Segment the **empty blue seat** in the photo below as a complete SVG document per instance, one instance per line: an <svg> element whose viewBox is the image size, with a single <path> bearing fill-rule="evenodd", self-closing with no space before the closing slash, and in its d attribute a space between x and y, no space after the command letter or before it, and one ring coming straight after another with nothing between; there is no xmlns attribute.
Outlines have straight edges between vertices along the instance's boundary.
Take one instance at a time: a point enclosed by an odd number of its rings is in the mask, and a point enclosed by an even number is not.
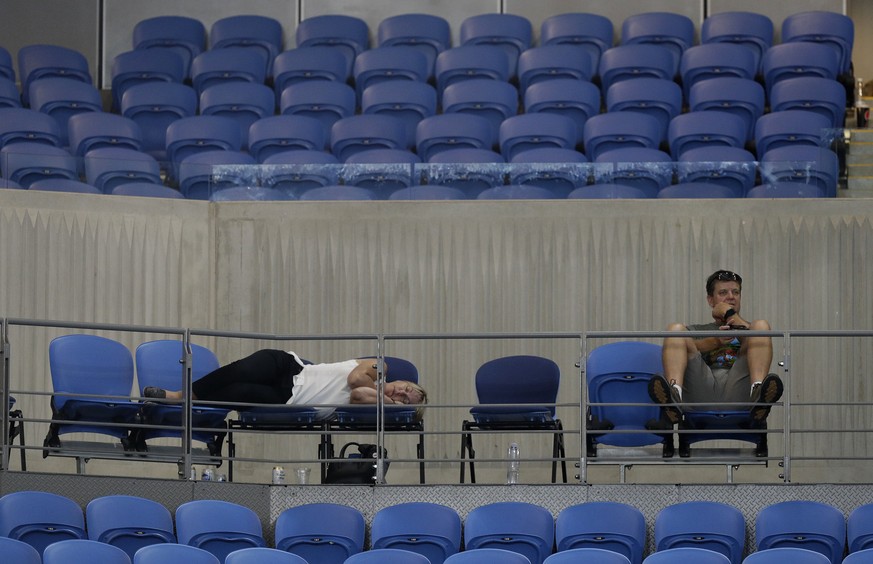
<svg viewBox="0 0 873 564"><path fill-rule="evenodd" d="M577 130L577 145L581 147L584 140L584 123L591 117L600 113L601 93L597 86L590 82L567 79L555 79L534 84L527 88L523 97L523 104L525 113L536 113L540 112L553 113L567 116L574 120Z"/></svg>
<svg viewBox="0 0 873 564"><path fill-rule="evenodd" d="M248 149L248 135L250 126L260 119L274 115L275 111L275 99L272 89L263 84L238 82L213 85L203 91L200 97L200 112L202 116L220 116L232 119L238 124L243 149Z"/></svg>
<svg viewBox="0 0 873 564"><path fill-rule="evenodd" d="M176 542L172 517L168 509L158 502L146 498L123 495L108 495L92 499L86 507L86 517L89 539L111 545L122 550L132 559L137 549L155 544L170 543Z"/></svg>
<svg viewBox="0 0 873 564"><path fill-rule="evenodd" d="M750 79L755 79L759 69L759 60L752 50L742 45L725 42L721 43L715 42L691 47L684 52L680 64L680 73L684 94L687 99L692 85L702 80L727 76Z"/></svg>
<svg viewBox="0 0 873 564"><path fill-rule="evenodd" d="M808 145L795 145L775 148L768 150L760 159L759 169L762 182L766 183L790 181L818 186L827 197L836 197L839 177L839 158L831 149L820 147L815 147Z"/></svg>
<svg viewBox="0 0 873 564"><path fill-rule="evenodd" d="M300 557L280 550L263 547L254 547L235 551L229 554L225 560L225 564L307 564L307 561Z"/></svg>
<svg viewBox="0 0 873 564"><path fill-rule="evenodd" d="M314 80L321 80L345 82L348 76L347 60L343 53L337 49L325 46L315 46L313 47L300 47L282 52L275 57L273 69L274 73L273 82L276 95L279 98L286 87L299 82Z"/></svg>
<svg viewBox="0 0 873 564"><path fill-rule="evenodd" d="M200 54L192 61L191 68L192 85L199 94L211 86L233 82L246 82L258 84L264 84L266 77L266 70L265 61L262 54L256 51L240 47L230 47L223 49L209 50Z"/></svg>
<svg viewBox="0 0 873 564"><path fill-rule="evenodd" d="M258 162L262 162L274 154L291 150L323 150L327 143L327 132L322 124L318 119L302 115L279 115L262 118L252 123L249 129L249 152Z"/></svg>
<svg viewBox="0 0 873 564"><path fill-rule="evenodd" d="M4 178L0 177L0 189L23 189L18 183Z"/></svg>
<svg viewBox="0 0 873 564"><path fill-rule="evenodd" d="M30 86L32 82L46 78L66 78L92 85L92 79L87 60L83 54L74 49L55 45L36 44L22 47L18 52L18 60L19 80L21 84L22 98L25 105L29 107Z"/></svg>
<svg viewBox="0 0 873 564"><path fill-rule="evenodd" d="M190 77L190 64L196 56L206 49L206 28L200 21L193 18L182 16L167 15L153 17L142 20L135 25L132 36L134 50L152 49L170 50L182 58L185 76Z"/></svg>
<svg viewBox="0 0 873 564"><path fill-rule="evenodd" d="M668 48L656 45L635 45L621 45L605 50L601 56L599 70L602 89L604 93L615 83L620 81L646 77L672 80L675 74L672 54Z"/></svg>
<svg viewBox="0 0 873 564"><path fill-rule="evenodd" d="M749 555L743 560L743 564L780 564L784 562L790 562L793 564L828 564L830 561L827 557L820 553L802 548L790 547L783 547L760 550ZM841 562L846 563L851 562L844 558Z"/></svg>
<svg viewBox="0 0 873 564"><path fill-rule="evenodd" d="M95 564L130 564L131 560L129 556L119 548L100 542L84 539L70 539L48 545L43 554L43 564L66 564L72 562L91 562Z"/></svg>
<svg viewBox="0 0 873 564"><path fill-rule="evenodd" d="M870 560L873 556L873 547L868 549L861 550L854 552L850 552L843 560L843 564L864 564L871 561Z"/></svg>
<svg viewBox="0 0 873 564"><path fill-rule="evenodd" d="M121 99L125 91L132 86L147 82L183 83L187 71L184 58L177 52L169 49L137 49L122 53L113 58L111 70L112 111L119 111L121 106Z"/></svg>
<svg viewBox="0 0 873 564"><path fill-rule="evenodd" d="M741 564L745 542L745 522L742 512L733 506L722 503L709 501L690 501L668 505L657 514L655 521L655 543L657 551L686 547L706 549L722 554L730 559L731 564Z"/></svg>
<svg viewBox="0 0 873 564"><path fill-rule="evenodd" d="M256 185L258 173L253 165L257 164L253 157L245 153L229 150L214 150L196 153L182 159L179 165L178 179L180 192L188 199L210 199L212 195L221 190L232 187Z"/></svg>
<svg viewBox="0 0 873 564"><path fill-rule="evenodd" d="M336 121L354 115L357 103L356 96L354 89L343 82L318 80L293 83L283 90L279 101L280 113L287 115L302 115L318 119L328 132Z"/></svg>
<svg viewBox="0 0 873 564"><path fill-rule="evenodd" d="M15 81L15 73L11 55L7 49L1 46L0 47L0 77L5 78L13 82Z"/></svg>
<svg viewBox="0 0 873 564"><path fill-rule="evenodd" d="M501 124L504 120L517 114L519 104L518 91L513 85L507 82L484 79L472 79L453 83L446 87L442 94L442 113L463 113L477 115L488 119L492 126L496 138Z"/></svg>
<svg viewBox="0 0 873 564"><path fill-rule="evenodd" d="M146 153L125 147L103 147L91 150L84 158L85 176L88 182L93 185L103 193L111 193L116 186L132 182L149 182L155 184L162 184L160 165L152 156Z"/></svg>
<svg viewBox="0 0 873 564"><path fill-rule="evenodd" d="M737 197L743 197L747 191L754 186L757 172L757 165L754 155L742 148L722 146L705 146L687 150L683 152L677 164L677 178L680 183L689 182L703 182L721 185L729 189Z"/></svg>
<svg viewBox="0 0 873 564"><path fill-rule="evenodd" d="M460 148L493 149L496 139L491 123L484 117L455 113L451 114L440 114L426 118L419 123L416 130L416 146L418 154L424 162L429 162L434 155L445 150Z"/></svg>
<svg viewBox="0 0 873 564"><path fill-rule="evenodd" d="M448 49L439 54L436 60L434 73L438 91L443 92L446 87L458 81L482 78L504 81L508 81L511 75L510 62L506 52L496 46L490 45L465 45Z"/></svg>
<svg viewBox="0 0 873 564"><path fill-rule="evenodd" d="M372 149L353 154L345 162L344 174L345 184L371 189L385 198L399 188L410 186L414 183L414 165L421 162L419 157L413 152L403 149Z"/></svg>
<svg viewBox="0 0 873 564"><path fill-rule="evenodd" d="M353 76L359 98L368 86L382 82L399 80L419 82L426 82L430 73L426 56L416 49L409 47L398 46L394 47L379 47L362 52L356 57L353 67ZM398 88L406 86L402 85Z"/></svg>
<svg viewBox="0 0 873 564"><path fill-rule="evenodd" d="M192 546L168 543L149 546L141 549L135 553L133 564L164 564L180 562L187 564L223 564L218 558L209 552Z"/></svg>
<svg viewBox="0 0 873 564"><path fill-rule="evenodd" d="M607 151L601 152L593 161L593 174L595 183L606 183L613 182L636 187L644 191L648 197L655 197L659 190L672 183L675 164L669 155L657 149L640 147L620 147Z"/></svg>
<svg viewBox="0 0 873 564"><path fill-rule="evenodd" d="M631 562L625 556L611 551L595 548L581 548L555 553L545 559L544 564L573 564L577 562L587 562L593 564L628 564Z"/></svg>
<svg viewBox="0 0 873 564"><path fill-rule="evenodd" d="M137 123L130 119L119 115L105 112L86 112L71 116L68 121L68 131L70 152L77 157L82 157L92 150L105 147L125 148L140 151L143 147L143 132Z"/></svg>
<svg viewBox="0 0 873 564"><path fill-rule="evenodd" d="M824 44L811 42L791 42L773 46L765 52L762 64L762 71L765 84L769 93L777 82L787 79L810 76L836 80L840 71L840 63L838 54L831 48Z"/></svg>
<svg viewBox="0 0 873 564"><path fill-rule="evenodd" d="M621 32L621 44L625 45L636 44L654 44L664 46L670 51L673 58L673 75L677 74L682 53L694 43L695 24L689 17L678 13L666 12L644 12L629 16L623 22Z"/></svg>
<svg viewBox="0 0 873 564"><path fill-rule="evenodd" d="M650 115L658 119L661 134L659 140L664 142L667 138L667 132L670 121L681 113L683 101L681 88L671 80L655 78L641 78L630 81L621 81L610 86L606 94L606 106L608 112L629 111Z"/></svg>
<svg viewBox="0 0 873 564"><path fill-rule="evenodd" d="M380 47L395 46L409 46L418 50L426 57L429 76L432 76L436 57L443 51L451 46L451 29L447 20L441 16L421 13L397 14L386 18L379 23L377 31L377 42Z"/></svg>
<svg viewBox="0 0 873 564"><path fill-rule="evenodd" d="M768 505L759 511L755 523L755 531L756 547L758 551L774 548L791 547L802 548L818 552L826 556L832 564L840 564L845 550L846 536L846 521L842 511L825 503L803 500L794 500Z"/></svg>
<svg viewBox="0 0 873 564"><path fill-rule="evenodd" d="M102 112L102 99L98 90L91 84L65 78L44 78L30 82L30 104L31 108L54 117L60 127L60 141L62 146L68 146L68 121L70 117L86 112Z"/></svg>
<svg viewBox="0 0 873 564"><path fill-rule="evenodd" d="M424 82L406 82L402 88L390 81L373 83L363 91L361 102L361 113L365 114L386 115L398 118L403 122L406 136L406 146L414 146L416 127L421 120L436 114L437 108L437 93L433 86Z"/></svg>
<svg viewBox="0 0 873 564"><path fill-rule="evenodd" d="M531 560L526 556L520 553L498 548L478 548L476 549L468 549L450 556L445 562L445 564L491 564L497 562L504 564L531 564Z"/></svg>
<svg viewBox="0 0 873 564"><path fill-rule="evenodd" d="M282 201L290 199L285 193L269 188L258 186L236 186L226 187L214 192L209 195L209 200L217 202L224 201Z"/></svg>
<svg viewBox="0 0 873 564"><path fill-rule="evenodd" d="M574 190L568 194L567 199L637 199L648 198L647 194L638 188L621 184L600 183L581 187Z"/></svg>
<svg viewBox="0 0 873 564"><path fill-rule="evenodd" d="M709 182L680 182L680 183L664 187L657 193L657 198L662 199L712 199L735 198L739 196L730 188L726 186Z"/></svg>
<svg viewBox="0 0 873 564"><path fill-rule="evenodd" d="M525 92L529 86L538 82L563 78L567 78L585 81L591 81L596 71L596 67L592 67L590 55L571 45L556 44L530 48L521 53L518 59L518 67L517 71L520 92Z"/></svg>
<svg viewBox="0 0 873 564"><path fill-rule="evenodd" d="M643 564L671 564L677 562L693 562L696 564L729 564L730 560L724 555L714 551L702 548L686 547L681 547L655 552L652 553L643 560Z"/></svg>
<svg viewBox="0 0 873 564"><path fill-rule="evenodd" d="M304 18L298 25L296 31L296 47L327 46L339 50L346 59L347 66L346 76L350 76L355 57L370 46L369 35L369 27L365 21L357 17L339 14L328 14Z"/></svg>
<svg viewBox="0 0 873 564"><path fill-rule="evenodd" d="M262 547L266 544L262 534L262 528L260 520L255 512L247 507L230 502L214 500L196 500L179 505L175 512L176 531L179 543L196 547L210 552L223 562L227 555L235 550L252 547Z"/></svg>
<svg viewBox="0 0 873 564"><path fill-rule="evenodd" d="M0 108L0 149L10 144L25 142L32 143L40 143L52 146L60 146L60 128L56 120L51 116L27 108Z"/></svg>
<svg viewBox="0 0 873 564"><path fill-rule="evenodd" d="M374 515L371 526L371 543L373 549L392 548L406 550L426 556L431 564L441 564L450 556L460 551L461 535L461 518L453 508L433 503L413 502L393 505L381 509Z"/></svg>
<svg viewBox="0 0 873 564"><path fill-rule="evenodd" d="M276 189L282 191L288 197L294 198L307 189L339 183L339 162L336 157L326 151L308 150L294 150L276 153L265 159L262 166L258 167L261 174L260 182L263 187Z"/></svg>
<svg viewBox="0 0 873 564"><path fill-rule="evenodd" d="M126 90L121 101L121 114L135 121L140 127L143 133L143 148L159 160L166 160L166 136L168 127L177 120L195 115L199 99L194 89L183 84L155 82L136 85Z"/></svg>
<svg viewBox="0 0 873 564"><path fill-rule="evenodd" d="M755 130L755 145L757 153L762 156L770 149L788 145L805 144L815 146L825 146L830 135L828 130L832 129L832 125L828 118L815 112L800 110L785 110L781 111L772 111L763 115L757 120Z"/></svg>
<svg viewBox="0 0 873 564"><path fill-rule="evenodd" d="M603 152L623 147L633 147L658 148L661 137L660 124L656 117L634 112L617 112L600 114L593 116L586 121L583 132L585 153L592 162Z"/></svg>
<svg viewBox="0 0 873 564"><path fill-rule="evenodd" d="M75 158L68 152L61 148L34 142L7 144L0 152L0 167L4 177L15 182L25 188L37 180L49 178L63 178L73 180L78 180L77 164Z"/></svg>
<svg viewBox="0 0 873 564"><path fill-rule="evenodd" d="M449 186L428 184L430 185L415 185L399 189L389 195L389 200L463 200L468 199L468 195L461 189Z"/></svg>
<svg viewBox="0 0 873 564"><path fill-rule="evenodd" d="M842 128L845 122L846 92L842 84L837 81L819 77L798 77L779 81L772 87L770 99L771 111L798 110L804 110L818 113L828 118L833 128Z"/></svg>
<svg viewBox="0 0 873 564"><path fill-rule="evenodd" d="M535 148L553 147L557 148L572 149L576 146L577 134L575 122L569 117L557 114L547 113L524 114L508 118L501 123L499 131L499 141L500 151L507 160L511 161L516 154Z"/></svg>
<svg viewBox="0 0 873 564"><path fill-rule="evenodd" d="M497 502L476 507L469 512L464 522L464 532L465 550L481 548L498 548L520 553L527 557L532 564L541 564L546 557L551 554L554 541L554 519L547 509L534 504L517 502Z"/></svg>
<svg viewBox="0 0 873 564"><path fill-rule="evenodd" d="M847 546L849 553L866 550L873 548L873 504L864 504L855 508L849 515L847 519Z"/></svg>
<svg viewBox="0 0 873 564"><path fill-rule="evenodd" d="M274 18L259 15L245 14L247 15L235 15L222 18L214 22L210 29L208 37L211 50L222 49L232 47L239 47L256 53L261 57L267 76L272 76L273 61L279 52L283 50L282 24Z"/></svg>
<svg viewBox="0 0 873 564"><path fill-rule="evenodd" d="M555 199L563 197L562 195L546 188L529 184L521 185L509 185L497 186L483 190L478 194L477 199L484 200L526 200Z"/></svg>
<svg viewBox="0 0 873 564"><path fill-rule="evenodd" d="M490 45L499 47L506 53L509 64L510 76L515 76L517 60L520 54L532 46L532 25L527 18L515 14L505 13L492 13L470 16L462 21L460 27L460 45Z"/></svg>
<svg viewBox="0 0 873 564"><path fill-rule="evenodd" d="M791 14L783 20L781 28L781 38L783 43L808 41L824 43L832 48L839 56L841 74L850 72L854 39L854 21L848 16L837 12L813 10Z"/></svg>
<svg viewBox="0 0 873 564"><path fill-rule="evenodd" d="M338 185L330 185L307 190L300 195L299 199L305 201L319 201L324 200L333 201L356 200L374 200L378 199L377 195L371 190L354 186Z"/></svg>
<svg viewBox="0 0 873 564"><path fill-rule="evenodd" d="M772 20L767 15L758 13L739 11L729 11L709 15L703 22L701 26L701 43L705 44L722 42L739 44L747 48L753 53L756 69L760 70L760 65L764 52L772 45L774 28Z"/></svg>
<svg viewBox="0 0 873 564"><path fill-rule="evenodd" d="M375 148L404 149L408 147L405 123L399 118L386 115L362 114L338 120L332 127L330 138L331 151L342 163L355 153Z"/></svg>
<svg viewBox="0 0 873 564"><path fill-rule="evenodd" d="M21 96L17 86L12 80L2 76L0 76L0 108L5 108L9 107L14 108L21 108Z"/></svg>
<svg viewBox="0 0 873 564"><path fill-rule="evenodd" d="M741 117L727 112L709 111L696 111L677 115L670 122L668 129L668 142L672 156L677 160L682 160L681 156L685 151L699 147L712 146L744 147L747 133L745 123Z"/></svg>
<svg viewBox="0 0 873 564"><path fill-rule="evenodd" d="M576 549L603 549L622 555L632 564L640 564L646 541L646 526L645 519L641 511L635 507L627 504L609 501L574 504L559 512L555 522L556 546L559 553Z"/></svg>
<svg viewBox="0 0 873 564"><path fill-rule="evenodd" d="M42 560L39 552L27 543L14 539L6 537L0 537L0 549L6 558L17 564L42 564Z"/></svg>
<svg viewBox="0 0 873 564"><path fill-rule="evenodd" d="M540 31L540 45L567 44L579 47L588 53L592 64L592 68L596 74L602 53L613 45L614 39L614 26L609 18L599 14L574 12L554 15L543 20Z"/></svg>
<svg viewBox="0 0 873 564"><path fill-rule="evenodd" d="M346 560L344 564L428 564L429 560L425 556L406 550L385 548L387 549L373 549L353 555Z"/></svg>
<svg viewBox="0 0 873 564"><path fill-rule="evenodd" d="M466 147L445 150L432 155L427 165L423 167L423 174L429 184L449 186L461 190L469 197L474 197L484 189L504 184L506 173L505 161L502 155L488 149Z"/></svg>
<svg viewBox="0 0 873 564"><path fill-rule="evenodd" d="M755 122L763 114L765 102L765 93L762 85L753 80L734 77L723 77L703 80L694 84L690 90L688 104L690 111L702 111L717 110L736 114L743 119L746 127L746 141L753 138Z"/></svg>
<svg viewBox="0 0 873 564"><path fill-rule="evenodd" d="M189 156L202 152L218 150L231 151L240 151L242 147L241 129L235 120L227 117L219 116L200 115L180 119L170 124L166 131L166 144L167 160L177 164Z"/></svg>
<svg viewBox="0 0 873 564"><path fill-rule="evenodd" d="M510 179L510 184L533 184L550 190L558 194L566 195L574 189L587 183L590 172L587 158L581 153L573 149L549 147L531 149L517 153L511 160Z"/></svg>
<svg viewBox="0 0 873 564"><path fill-rule="evenodd" d="M19 491L4 495L0 500L0 537L6 537L26 543L38 551L41 556L46 547L54 543L66 540L86 538L84 512L77 503L65 496L41 491Z"/></svg>
<svg viewBox="0 0 873 564"><path fill-rule="evenodd" d="M825 197L824 191L819 187L815 185L796 182L781 181L779 182L771 182L756 186L747 192L746 197L749 198L820 198Z"/></svg>
<svg viewBox="0 0 873 564"><path fill-rule="evenodd" d="M311 503L292 507L281 512L276 520L275 531L275 541L277 549L301 556L309 562L317 562L325 564L341 564L349 557L363 550L366 525L363 516L359 510L349 506L330 503Z"/></svg>
<svg viewBox="0 0 873 564"><path fill-rule="evenodd" d="M36 181L29 185L29 190L34 191L44 191L87 194L99 194L103 193L99 189L92 185L84 182L63 178L49 178Z"/></svg>
<svg viewBox="0 0 873 564"><path fill-rule="evenodd" d="M112 195L162 198L181 199L185 197L177 190L163 185L144 182L133 182L116 186L112 191Z"/></svg>

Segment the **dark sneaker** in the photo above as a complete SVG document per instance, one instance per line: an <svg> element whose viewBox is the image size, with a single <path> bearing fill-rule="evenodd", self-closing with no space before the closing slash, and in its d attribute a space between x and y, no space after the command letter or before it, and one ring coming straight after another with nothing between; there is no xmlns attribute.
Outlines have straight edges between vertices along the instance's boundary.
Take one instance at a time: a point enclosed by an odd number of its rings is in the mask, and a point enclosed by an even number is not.
<svg viewBox="0 0 873 564"><path fill-rule="evenodd" d="M783 384L780 378L774 374L769 374L762 382L754 385L750 395L750 402L754 404L751 409L750 414L752 419L758 422L762 422L767 418L773 403L779 400L783 392Z"/></svg>
<svg viewBox="0 0 873 564"><path fill-rule="evenodd" d="M648 388L648 392L652 400L656 403L662 406L662 410L663 414L670 423L675 424L682 420L681 399L677 390L661 375L655 375L649 381Z"/></svg>
<svg viewBox="0 0 873 564"><path fill-rule="evenodd" d="M162 399L166 399L166 391L161 388L153 386L148 386L143 389L143 396L149 398Z"/></svg>

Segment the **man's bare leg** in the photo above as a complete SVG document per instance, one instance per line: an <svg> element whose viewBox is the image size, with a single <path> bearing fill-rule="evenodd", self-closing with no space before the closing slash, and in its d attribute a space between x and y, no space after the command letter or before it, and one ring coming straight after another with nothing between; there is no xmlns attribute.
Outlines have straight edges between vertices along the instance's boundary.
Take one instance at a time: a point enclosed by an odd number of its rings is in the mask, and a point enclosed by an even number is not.
<svg viewBox="0 0 873 564"><path fill-rule="evenodd" d="M762 382L769 372L771 366L773 354L771 337L748 337L746 343L746 353L750 375L750 380L752 385ZM759 330L763 331L771 329L770 324L765 320L754 320L749 327L750 330Z"/></svg>
<svg viewBox="0 0 873 564"><path fill-rule="evenodd" d="M690 357L697 352L693 339L686 337L669 337L664 340L662 351L662 362L664 370L664 376L656 375L650 379L648 391L651 398L657 403L663 406L661 415L672 424L678 423L682 417L682 411L679 405L682 399L682 388L686 368ZM677 332L688 330L683 324L676 323L669 326L667 330Z"/></svg>

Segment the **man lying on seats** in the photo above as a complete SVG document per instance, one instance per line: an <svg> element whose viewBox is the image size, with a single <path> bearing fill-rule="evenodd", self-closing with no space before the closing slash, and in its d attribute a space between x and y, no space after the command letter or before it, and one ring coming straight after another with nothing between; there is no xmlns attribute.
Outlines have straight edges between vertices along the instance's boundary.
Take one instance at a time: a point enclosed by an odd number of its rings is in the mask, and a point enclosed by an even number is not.
<svg viewBox="0 0 873 564"><path fill-rule="evenodd" d="M192 383L192 400L260 404L312 405L327 404L377 404L377 366L372 359L354 359L335 363L305 364L296 353L270 349L264 349L215 370ZM384 404L423 404L427 402L426 391L413 382L399 380L383 383ZM167 390L155 387L146 387L143 392L147 398L181 400L184 392ZM383 370L389 370L386 363Z"/></svg>
<svg viewBox="0 0 873 564"><path fill-rule="evenodd" d="M682 403L750 403L750 414L753 421L764 422L772 404L780 399L784 385L777 375L768 373L772 359L772 343L770 337L669 337L665 339L662 352L664 375L653 377L649 384L649 394L654 401L662 405L663 416L671 423L678 423L682 418ZM714 322L687 326L678 322L669 326L669 331L753 330L770 331L770 324L765 320L747 321L740 316L742 277L732 272L720 269L708 277L706 284L707 299ZM696 409L735 410L736 406L702 406Z"/></svg>

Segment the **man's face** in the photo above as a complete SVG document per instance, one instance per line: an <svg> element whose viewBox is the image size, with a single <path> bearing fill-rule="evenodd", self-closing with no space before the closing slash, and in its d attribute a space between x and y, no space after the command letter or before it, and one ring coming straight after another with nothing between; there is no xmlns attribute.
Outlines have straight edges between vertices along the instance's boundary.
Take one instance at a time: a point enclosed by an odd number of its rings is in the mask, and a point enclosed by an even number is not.
<svg viewBox="0 0 873 564"><path fill-rule="evenodd" d="M714 285L713 294L706 297L711 308L720 303L728 303L732 308L738 312L740 311L741 293L740 285L735 281L716 281Z"/></svg>

